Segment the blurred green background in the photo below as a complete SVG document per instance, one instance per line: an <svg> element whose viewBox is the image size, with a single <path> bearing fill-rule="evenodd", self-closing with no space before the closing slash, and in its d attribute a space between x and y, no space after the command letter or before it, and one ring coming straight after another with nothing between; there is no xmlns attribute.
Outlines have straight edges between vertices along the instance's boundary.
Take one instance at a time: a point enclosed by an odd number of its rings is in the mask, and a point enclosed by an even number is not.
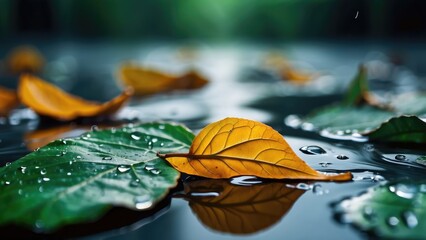
<svg viewBox="0 0 426 240"><path fill-rule="evenodd" d="M43 37L99 38L131 40L160 39L182 39L213 40L243 40L278 41L289 40L357 38L365 39L426 38L426 1L406 0L264 0L186 0L182 1L162 0L151 1L129 0L0 0L0 35L3 39L39 35Z"/></svg>

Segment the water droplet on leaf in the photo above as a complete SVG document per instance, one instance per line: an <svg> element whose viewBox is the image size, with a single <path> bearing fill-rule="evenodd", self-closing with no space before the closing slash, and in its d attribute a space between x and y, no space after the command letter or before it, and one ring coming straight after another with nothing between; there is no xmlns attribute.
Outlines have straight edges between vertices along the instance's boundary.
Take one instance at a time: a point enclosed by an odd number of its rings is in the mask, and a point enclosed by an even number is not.
<svg viewBox="0 0 426 240"><path fill-rule="evenodd" d="M136 209L141 209L139 210L146 209L150 208L153 204L149 197L147 196L138 196L134 198L134 201Z"/></svg>
<svg viewBox="0 0 426 240"><path fill-rule="evenodd" d="M130 166L126 165L121 165L117 167L117 171L121 173L123 173L128 172L131 168Z"/></svg>

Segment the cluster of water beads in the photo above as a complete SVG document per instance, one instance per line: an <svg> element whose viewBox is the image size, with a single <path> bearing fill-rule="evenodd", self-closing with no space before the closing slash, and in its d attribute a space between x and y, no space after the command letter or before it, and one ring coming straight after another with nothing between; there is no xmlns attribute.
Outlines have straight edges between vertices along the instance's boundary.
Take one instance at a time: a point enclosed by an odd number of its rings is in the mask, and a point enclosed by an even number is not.
<svg viewBox="0 0 426 240"><path fill-rule="evenodd" d="M299 183L295 185L291 184L286 184L285 186L288 188L293 188L307 191L312 190L312 192L316 195L320 195L327 194L330 192L326 189L324 189L322 185L318 183L311 184L303 183Z"/></svg>

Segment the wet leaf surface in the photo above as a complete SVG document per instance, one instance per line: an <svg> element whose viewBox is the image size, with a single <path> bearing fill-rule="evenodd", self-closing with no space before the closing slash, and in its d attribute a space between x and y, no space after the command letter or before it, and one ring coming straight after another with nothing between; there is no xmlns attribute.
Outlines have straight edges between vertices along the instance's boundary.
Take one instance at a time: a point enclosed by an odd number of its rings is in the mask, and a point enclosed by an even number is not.
<svg viewBox="0 0 426 240"><path fill-rule="evenodd" d="M77 118L88 117L98 117L111 115L117 111L125 104L132 94L132 92L127 90L120 95L109 101L102 104L85 100L67 93L57 87L34 76L28 75L22 75L20 82L18 92L19 97L23 104L24 104L40 115L63 121L69 121Z"/></svg>
<svg viewBox="0 0 426 240"><path fill-rule="evenodd" d="M389 183L372 188L360 195L349 199L344 200L336 206L336 210L342 221L351 223L360 229L369 231L378 237L397 239L423 239L426 228L426 210L424 206L426 199L426 186L423 181L417 182L404 181L397 183Z"/></svg>
<svg viewBox="0 0 426 240"><path fill-rule="evenodd" d="M185 195L183 196L188 202L193 212L203 224L216 231L234 234L252 234L266 229L279 221L290 210L292 206L305 191L300 189L287 187L284 182L276 182L249 184L245 186L232 184L227 180L217 180L208 179L186 182L184 186Z"/></svg>
<svg viewBox="0 0 426 240"><path fill-rule="evenodd" d="M291 124L291 119L285 120L289 126L297 127L301 126L304 130L314 130L319 132L323 136L336 139L347 140L366 140L362 137L368 137L371 141L388 142L421 143L426 143L426 138L425 134L426 124L423 120L416 116L404 116L404 114L416 114L420 116L426 113L426 107L424 94L415 93L398 95L391 103L385 105L378 102L368 90L368 88L365 69L361 66L359 72L352 82L343 100L339 104L330 105L314 111L302 119L298 119L296 124ZM417 98L420 104L415 104Z"/></svg>
<svg viewBox="0 0 426 240"><path fill-rule="evenodd" d="M174 75L163 73L159 71L131 64L122 65L119 71L119 77L124 86L133 88L136 95L142 96L145 95L149 95L157 93L173 91L174 90L184 90L197 89L202 87L208 83L208 81L205 77L194 71L190 71L181 75Z"/></svg>
<svg viewBox="0 0 426 240"><path fill-rule="evenodd" d="M158 154L178 170L187 174L211 178L229 178L237 176L251 175L263 178L282 179L309 179L329 181L347 181L352 179L352 175L348 172L343 174L335 175L328 175L322 174L313 169L297 156L285 140L282 135L270 127L262 123L250 120L237 118L227 118L222 120L208 125L196 136L187 154Z"/></svg>
<svg viewBox="0 0 426 240"><path fill-rule="evenodd" d="M184 151L188 149L193 137L192 133L182 126L170 124L156 123L148 123L135 126L128 126L123 128L89 132L77 138L64 139L55 141L44 147L0 169L0 201L7 204L0 205L0 224L14 224L23 225L43 231L51 231L65 225L93 221L100 218L104 214L113 206L123 207L135 210L142 210L151 209L155 204L166 196L170 189L176 186L180 174L164 161L156 156L156 151Z"/></svg>

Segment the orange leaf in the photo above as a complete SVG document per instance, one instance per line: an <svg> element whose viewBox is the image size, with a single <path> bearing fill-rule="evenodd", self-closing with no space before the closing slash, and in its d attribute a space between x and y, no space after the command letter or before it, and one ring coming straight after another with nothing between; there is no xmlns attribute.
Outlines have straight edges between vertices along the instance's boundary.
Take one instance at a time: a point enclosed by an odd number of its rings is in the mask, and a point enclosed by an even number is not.
<svg viewBox="0 0 426 240"><path fill-rule="evenodd" d="M30 75L23 75L20 80L18 91L18 95L21 101L40 115L50 117L58 120L67 121L82 117L90 117L111 115L124 105L131 95L131 91L124 91L122 94L111 100L102 104L85 100L67 93L57 87L34 76Z"/></svg>
<svg viewBox="0 0 426 240"><path fill-rule="evenodd" d="M31 72L33 73L41 71L44 65L45 61L42 55L38 50L33 47L29 46L21 46L12 50L9 54L7 61L10 71L14 73Z"/></svg>
<svg viewBox="0 0 426 240"><path fill-rule="evenodd" d="M244 175L251 175L263 178L282 179L306 179L330 181L346 181L351 180L352 176L350 172L337 175L327 175L319 173L310 167L294 153L282 136L277 131L266 125L255 121L236 118L227 118L211 124L205 127L195 138L188 153L157 154L164 158L175 168L180 171L188 174L211 178L229 178Z"/></svg>
<svg viewBox="0 0 426 240"><path fill-rule="evenodd" d="M238 234L249 234L254 233L271 226L281 219L291 208L296 201L305 191L295 188L286 187L284 183L280 182L274 182L244 186L233 185L226 180L216 180L208 179L184 183L184 189L185 193L184 197L189 203L192 210L201 222L211 228L217 231ZM210 195L213 191L218 196Z"/></svg>
<svg viewBox="0 0 426 240"><path fill-rule="evenodd" d="M0 116L7 116L9 112L19 104L19 100L15 91L10 90L2 87L0 87Z"/></svg>
<svg viewBox="0 0 426 240"><path fill-rule="evenodd" d="M202 76L195 71L191 71L184 74L180 76L171 75L167 74L154 70L130 64L126 64L121 67L119 73L119 77L124 85L128 87L132 87L137 95L147 95L175 90L179 90L196 89L202 87L209 82Z"/></svg>
<svg viewBox="0 0 426 240"><path fill-rule="evenodd" d="M75 137L80 135L90 129L90 127L86 127L78 128L77 126L69 125L61 125L59 126L55 126L51 128L35 130L24 135L24 141L26 145L29 150L34 150L38 148L42 147L55 140L60 138L71 137Z"/></svg>

